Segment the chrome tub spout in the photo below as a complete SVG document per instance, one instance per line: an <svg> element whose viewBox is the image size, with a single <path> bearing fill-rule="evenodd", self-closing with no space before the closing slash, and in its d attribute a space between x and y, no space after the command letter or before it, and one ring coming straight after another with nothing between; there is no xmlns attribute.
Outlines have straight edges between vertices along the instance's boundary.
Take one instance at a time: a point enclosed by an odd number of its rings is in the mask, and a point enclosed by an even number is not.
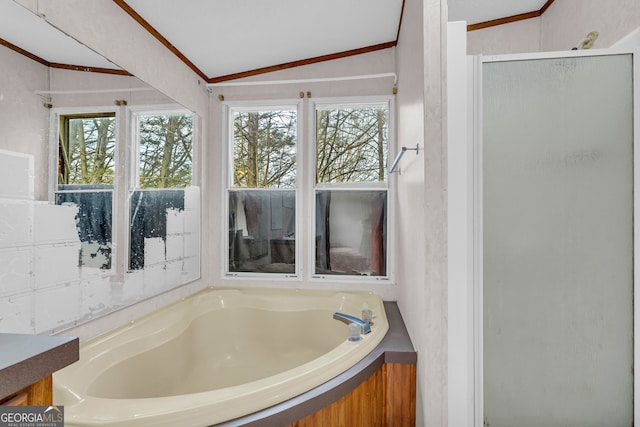
<svg viewBox="0 0 640 427"><path fill-rule="evenodd" d="M333 318L341 321L348 325L354 323L360 326L362 334L367 334L371 332L370 323L361 319L344 313L337 312L333 314Z"/></svg>

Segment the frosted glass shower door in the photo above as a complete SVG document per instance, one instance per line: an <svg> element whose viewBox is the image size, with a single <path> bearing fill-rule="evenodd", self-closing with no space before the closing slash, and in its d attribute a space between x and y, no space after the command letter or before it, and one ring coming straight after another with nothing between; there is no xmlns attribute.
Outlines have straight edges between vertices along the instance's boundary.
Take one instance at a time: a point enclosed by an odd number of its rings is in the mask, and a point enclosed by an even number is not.
<svg viewBox="0 0 640 427"><path fill-rule="evenodd" d="M491 62L483 63L482 220L482 307L483 409L484 425L492 427L633 426L633 159L632 54Z"/></svg>

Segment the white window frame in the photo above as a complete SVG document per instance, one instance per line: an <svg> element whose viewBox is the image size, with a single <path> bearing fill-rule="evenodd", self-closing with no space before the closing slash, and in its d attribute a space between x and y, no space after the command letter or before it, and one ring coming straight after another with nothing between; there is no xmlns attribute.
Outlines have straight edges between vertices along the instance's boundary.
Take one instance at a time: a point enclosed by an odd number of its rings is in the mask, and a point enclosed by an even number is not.
<svg viewBox="0 0 640 427"><path fill-rule="evenodd" d="M124 270L130 272L131 252L131 223L130 219L131 215L131 196L135 190L142 190L139 184L140 180L140 161L139 157L140 137L139 129L141 116L156 115L178 115L187 114L192 116L192 186L198 186L200 179L197 172L199 163L198 156L199 152L196 141L198 141L196 132L198 128L197 123L198 117L194 112L174 104L168 104L164 105L148 105L127 107L127 139L129 146L124 148L128 156L125 181L126 183L122 191L125 192L124 220L127 226L123 238L125 258L124 259ZM145 191L155 191L159 189L145 189Z"/></svg>
<svg viewBox="0 0 640 427"><path fill-rule="evenodd" d="M316 190L346 191L374 191L387 190L387 207L386 228L387 232L386 251L386 276L332 275L315 274L315 248L310 246L309 256L306 261L309 268L309 279L313 282L323 282L327 281L349 283L373 283L377 282L394 283L395 279L395 231L393 218L395 210L393 185L390 185L394 175L388 173L388 167L395 151L395 98L391 96L364 96L360 97L347 97L313 98L309 104L308 118L309 128L308 137L309 141L308 145L310 153L308 157L307 168L310 172L310 194L308 198L310 218L315 218L316 213L315 202L315 196ZM316 157L316 112L318 108L322 109L357 108L377 107L386 104L388 110L387 137L387 177L385 182L326 183L315 183ZM310 245L315 239L315 220L309 231Z"/></svg>
<svg viewBox="0 0 640 427"><path fill-rule="evenodd" d="M272 280L276 278L286 281L300 280L304 266L300 261L296 261L294 273L229 272L229 254L228 248L230 243L228 239L229 197L230 192L235 190L244 191L278 192L287 191L295 191L296 199L295 207L296 211L295 222L295 260L301 260L301 247L306 244L300 219L303 196L303 182L304 178L301 174L301 161L304 157L304 141L302 135L303 101L299 99L284 99L280 100L223 102L223 139L223 155L226 163L222 169L222 180L224 184L223 197L224 215L222 223L224 228L222 234L224 259L221 271L222 275L225 279L245 279L250 278L260 280ZM286 110L284 109L296 110L297 114L296 121L296 184L295 188L255 188L233 187L234 162L234 156L232 143L234 136L233 116L235 112L272 111Z"/></svg>
<svg viewBox="0 0 640 427"><path fill-rule="evenodd" d="M142 115L190 114L193 118L192 186L198 186L200 182L199 169L199 151L197 143L198 116L191 111L173 104L166 105L151 105L127 107L100 106L52 108L50 114L49 141L49 181L48 198L51 203L55 203L55 195L58 191L57 173L60 117L69 115L110 113L115 115L116 127L114 164L115 162L114 181L112 195L112 227L111 269L101 270L99 274L105 277L109 276L116 281L122 281L129 265L130 249L129 194L140 187L136 184L139 174L139 166L138 151L139 145L138 118ZM124 173L118 172L126 165ZM120 199L125 201L123 207Z"/></svg>
<svg viewBox="0 0 640 427"><path fill-rule="evenodd" d="M140 106L128 107L128 112L129 124L128 128L130 145L129 150L129 176L127 182L127 186L129 191L141 189L139 185L140 173L140 161L139 156L140 138L139 129L141 116L166 115L191 115L193 121L192 128L192 175L191 186L198 186L199 182L197 171L198 170L198 157L196 127L197 116L192 112L184 108L176 107L176 105L154 105L152 106Z"/></svg>
<svg viewBox="0 0 640 427"><path fill-rule="evenodd" d="M116 242L116 227L120 225L117 215L118 209L116 200L119 189L118 169L121 159L121 150L122 142L119 137L120 135L119 131L121 124L121 117L119 109L109 106L91 106L89 107L62 107L52 108L50 112L49 129L49 174L48 199L50 203L55 204L55 196L58 191L58 176L57 172L58 168L60 118L66 116L90 114L114 114L116 131L115 138L114 169L114 180L113 189L111 190L112 196L111 228L112 232L111 239L111 269L101 269L97 274L104 277L116 276L118 269L117 261L120 249ZM97 190L85 190L88 192L94 192Z"/></svg>

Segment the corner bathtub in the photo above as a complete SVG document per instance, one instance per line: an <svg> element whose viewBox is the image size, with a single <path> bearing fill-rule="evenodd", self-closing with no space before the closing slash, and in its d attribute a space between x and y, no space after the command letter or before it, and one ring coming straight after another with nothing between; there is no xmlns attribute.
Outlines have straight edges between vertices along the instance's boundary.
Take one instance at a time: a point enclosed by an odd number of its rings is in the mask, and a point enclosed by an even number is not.
<svg viewBox="0 0 640 427"><path fill-rule="evenodd" d="M263 409L305 392L331 379L354 365L376 347L389 328L382 300L373 293L321 291L209 288L80 345L80 361L54 374L54 404L65 406L65 425L69 427L90 426L209 426ZM374 317L371 332L356 342L348 341L348 326L332 318L334 311L360 317L362 308L372 309Z"/></svg>

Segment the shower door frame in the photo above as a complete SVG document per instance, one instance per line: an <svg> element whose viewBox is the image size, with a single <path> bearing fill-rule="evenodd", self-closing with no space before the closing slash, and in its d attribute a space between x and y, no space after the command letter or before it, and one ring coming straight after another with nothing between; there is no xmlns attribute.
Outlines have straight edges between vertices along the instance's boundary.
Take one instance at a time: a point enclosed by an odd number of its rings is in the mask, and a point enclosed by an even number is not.
<svg viewBox="0 0 640 427"><path fill-rule="evenodd" d="M474 427L483 427L484 414L483 341L483 175L482 143L483 123L482 105L483 101L482 86L482 69L484 63L530 60L568 58L630 54L632 58L633 106L640 106L640 48L633 49L613 48L603 49L483 56L471 57L468 69L468 82L471 101L468 112L468 124L471 129L471 141L467 154L470 158L471 170L466 172L472 177L467 193L469 203L472 208L471 229L466 239L472 252L467 267L471 273L471 301L473 309L471 327L472 331L466 331L466 338L472 341L467 345L474 350L470 363L472 367L468 384L473 384L473 399L469 398L465 405L455 404L466 407L467 413L473 414ZM640 253L640 209L640 108L634 108L633 115L633 255L633 348L633 366L640 366L640 257L635 256ZM640 425L640 376L633 373L633 415L634 425Z"/></svg>

